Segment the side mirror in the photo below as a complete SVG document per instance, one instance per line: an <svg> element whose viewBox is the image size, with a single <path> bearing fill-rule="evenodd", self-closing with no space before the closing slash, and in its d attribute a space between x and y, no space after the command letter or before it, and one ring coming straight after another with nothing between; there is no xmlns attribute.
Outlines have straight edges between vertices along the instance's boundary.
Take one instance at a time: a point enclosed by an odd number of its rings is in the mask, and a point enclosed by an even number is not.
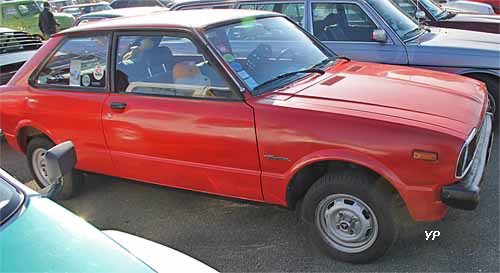
<svg viewBox="0 0 500 273"><path fill-rule="evenodd" d="M418 10L420 11L417 11L415 15L418 20L424 20L426 19L426 15L424 11Z"/></svg>
<svg viewBox="0 0 500 273"><path fill-rule="evenodd" d="M372 35L372 40L378 42L382 43L386 43L388 40L387 35L385 31L386 30L380 29L374 29Z"/></svg>
<svg viewBox="0 0 500 273"><path fill-rule="evenodd" d="M68 141L55 146L47 151L45 157L46 162L47 166L47 174L50 185L46 187L41 190L41 193L45 196L50 198L58 194L62 190L63 186L63 177L67 174L72 171L77 161L76 152L75 152L73 143L70 141Z"/></svg>

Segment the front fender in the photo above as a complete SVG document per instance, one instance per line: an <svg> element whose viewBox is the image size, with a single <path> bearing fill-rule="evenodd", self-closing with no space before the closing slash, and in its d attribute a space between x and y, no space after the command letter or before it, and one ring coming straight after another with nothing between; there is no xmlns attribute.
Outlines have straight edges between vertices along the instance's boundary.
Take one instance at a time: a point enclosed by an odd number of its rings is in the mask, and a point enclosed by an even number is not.
<svg viewBox="0 0 500 273"><path fill-rule="evenodd" d="M8 140L9 144L15 148L17 150L23 153L25 152L20 142L20 138L21 131L23 128L30 127L35 129L39 131L43 134L47 136L52 142L56 143L60 143L61 141L55 137L51 130L36 122L28 119L24 119L24 120L19 121L15 129L14 139Z"/></svg>
<svg viewBox="0 0 500 273"><path fill-rule="evenodd" d="M273 173L262 172L262 183L264 199L267 202L288 206L286 196L288 188L295 174L305 167L318 162L325 161L339 161L352 163L366 168L376 173L388 181L396 190L403 200L412 218L416 221L430 221L442 218L447 211L447 207L439 201L439 188L432 186L407 186L390 168L374 158L367 155L361 151L342 149L337 150L321 150L305 156L295 162L291 168L285 173L281 175Z"/></svg>

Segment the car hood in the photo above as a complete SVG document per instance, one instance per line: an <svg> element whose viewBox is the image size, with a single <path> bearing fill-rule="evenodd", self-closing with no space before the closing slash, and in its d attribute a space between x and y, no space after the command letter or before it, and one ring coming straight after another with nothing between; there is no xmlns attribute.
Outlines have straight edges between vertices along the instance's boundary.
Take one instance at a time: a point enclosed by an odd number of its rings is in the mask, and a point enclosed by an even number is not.
<svg viewBox="0 0 500 273"><path fill-rule="evenodd" d="M500 16L494 15L473 14L456 14L456 15L446 20L456 22L482 23L485 23L500 24Z"/></svg>
<svg viewBox="0 0 500 273"><path fill-rule="evenodd" d="M0 54L0 67L11 64L22 63L26 62L29 59L38 51L35 50L27 50L23 51L15 52ZM1 68L0 71L1 73Z"/></svg>
<svg viewBox="0 0 500 273"><path fill-rule="evenodd" d="M0 245L2 249L8 249L8 251L0 251L0 272L144 272L154 272L149 266L109 238L102 232L49 199L40 197L30 192L26 197L24 209L0 228Z"/></svg>
<svg viewBox="0 0 500 273"><path fill-rule="evenodd" d="M410 65L440 66L455 67L487 68L496 69L500 68L499 56L500 40L498 34L487 33L454 29L430 27L428 32L416 39L406 43Z"/></svg>
<svg viewBox="0 0 500 273"><path fill-rule="evenodd" d="M350 62L334 72L329 72L322 76L313 84L300 90L293 88L283 92L293 96L287 99L290 103L306 104L312 109L328 109L321 106L326 106L341 109L355 110L363 116L370 113L385 118L396 119L403 123L411 121L434 126L457 132L459 136L464 137L479 123L486 97L486 90L483 84L471 79L446 73L403 67L356 62Z"/></svg>
<svg viewBox="0 0 500 273"><path fill-rule="evenodd" d="M156 271L159 272L198 272L215 273L217 271L197 260L180 252L148 240L129 234L118 231L109 230L103 232L116 242L126 249L135 256L142 260Z"/></svg>

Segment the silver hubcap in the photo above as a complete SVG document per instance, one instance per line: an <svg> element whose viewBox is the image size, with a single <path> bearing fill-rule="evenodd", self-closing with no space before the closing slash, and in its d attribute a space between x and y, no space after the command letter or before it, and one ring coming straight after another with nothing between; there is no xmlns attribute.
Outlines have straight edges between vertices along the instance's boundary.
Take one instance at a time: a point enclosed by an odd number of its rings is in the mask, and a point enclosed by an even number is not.
<svg viewBox="0 0 500 273"><path fill-rule="evenodd" d="M316 212L316 223L323 238L324 238L337 249L343 252L350 253L359 253L371 247L377 238L378 232L378 222L371 208L365 203L359 199L353 196L345 194L334 194L323 199L318 206Z"/></svg>
<svg viewBox="0 0 500 273"><path fill-rule="evenodd" d="M47 150L42 148L38 148L33 152L32 161L32 166L37 179L40 181L43 186L48 186L50 183L48 179L47 171L47 167L45 157Z"/></svg>

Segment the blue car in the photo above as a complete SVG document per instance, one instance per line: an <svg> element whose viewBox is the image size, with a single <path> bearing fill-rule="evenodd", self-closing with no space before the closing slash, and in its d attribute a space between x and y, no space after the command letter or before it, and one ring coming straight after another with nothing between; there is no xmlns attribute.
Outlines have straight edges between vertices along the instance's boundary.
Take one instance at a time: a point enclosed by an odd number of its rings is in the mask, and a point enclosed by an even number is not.
<svg viewBox="0 0 500 273"><path fill-rule="evenodd" d="M58 181L47 188L43 189L44 195L34 191L22 184L0 168L0 272L166 272L216 272L214 269L184 254L148 240L118 231L106 231L102 232L46 197L56 194L62 186L60 181L63 174L72 168L76 159L71 143L66 142L57 146L47 152L47 166L53 181Z"/></svg>

